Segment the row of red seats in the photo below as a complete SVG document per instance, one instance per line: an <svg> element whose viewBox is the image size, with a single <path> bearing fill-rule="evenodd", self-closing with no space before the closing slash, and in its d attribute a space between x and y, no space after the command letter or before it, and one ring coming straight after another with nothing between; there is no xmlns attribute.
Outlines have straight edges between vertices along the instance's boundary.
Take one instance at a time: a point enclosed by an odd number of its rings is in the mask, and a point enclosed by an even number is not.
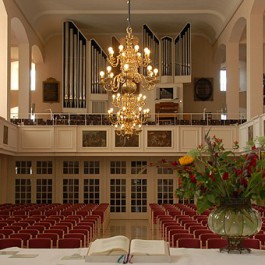
<svg viewBox="0 0 265 265"><path fill-rule="evenodd" d="M196 205L192 204L182 205L184 204L178 204L172 205L168 204L160 205L154 204L150 204L150 212L151 220L159 231L163 239L169 242L171 247L189 247L212 248L221 245L227 244L226 240L221 238L208 229L207 225L208 215L211 211L207 211L201 215L196 212ZM255 238L249 239L244 241L244 244L249 247L256 248L264 247L265 243L265 235L262 229L261 232L256 235Z"/></svg>
<svg viewBox="0 0 265 265"><path fill-rule="evenodd" d="M53 204L1 204L0 207L0 217L3 216L10 216L25 215L29 216L36 215L44 215L48 216L50 215L61 214L66 216L74 213L86 211L92 211L99 205L93 203L87 204L82 203L78 204L63 204L55 203Z"/></svg>
<svg viewBox="0 0 265 265"><path fill-rule="evenodd" d="M54 247L53 240L50 238L29 238L26 242L26 246L24 242L24 240L18 237L13 237L15 238L10 238L0 239L0 249L3 249L11 247L17 247L24 248L22 247L33 248L52 248ZM76 237L71 237L67 238L61 238L56 241L56 248L78 248L82 247L82 240Z"/></svg>
<svg viewBox="0 0 265 265"><path fill-rule="evenodd" d="M2 242L9 241L6 239L18 239L22 240L22 247L31 247L31 242L39 241L36 239L46 239L51 241L53 247L61 247L63 243L58 243L64 241L60 239L74 238L80 241L78 245L82 247L87 246L89 242L101 232L101 228L105 223L108 218L106 216L108 213L108 204L104 203L96 206L90 211L90 207L82 207L82 211L77 211L78 214L70 210L69 215L63 215L62 212L57 211L55 215L32 215L34 216L22 215L2 216L0 222L0 236ZM45 246L49 246L48 241Z"/></svg>

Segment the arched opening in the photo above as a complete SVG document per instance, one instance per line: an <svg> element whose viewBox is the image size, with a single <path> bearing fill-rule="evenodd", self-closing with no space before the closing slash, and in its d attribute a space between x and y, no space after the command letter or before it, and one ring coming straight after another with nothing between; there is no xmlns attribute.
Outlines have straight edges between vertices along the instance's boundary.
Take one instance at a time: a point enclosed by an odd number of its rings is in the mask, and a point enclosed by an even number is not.
<svg viewBox="0 0 265 265"><path fill-rule="evenodd" d="M24 26L18 18L15 17L11 19L11 52L10 57L11 61L10 90L10 118L18 118L22 112L24 114L23 116L27 117L29 111L30 93L29 94L30 86L30 81L29 74L31 66L30 61L31 56L30 55L29 42L27 34ZM17 82L15 86L11 85L15 83L17 79ZM23 91L20 90L23 89Z"/></svg>

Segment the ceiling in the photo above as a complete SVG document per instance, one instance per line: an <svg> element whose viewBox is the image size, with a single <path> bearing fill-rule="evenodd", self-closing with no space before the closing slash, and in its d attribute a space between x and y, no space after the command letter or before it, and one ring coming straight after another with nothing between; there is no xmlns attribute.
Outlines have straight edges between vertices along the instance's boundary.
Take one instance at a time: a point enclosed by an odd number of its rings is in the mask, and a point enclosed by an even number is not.
<svg viewBox="0 0 265 265"><path fill-rule="evenodd" d="M131 0L131 18L130 20L134 33L142 33L142 25L147 24L153 32L159 36L164 35L178 34L187 23L191 23L192 34L205 36L212 44L216 40L234 13L244 0ZM61 34L62 30L62 22L66 20L72 20L81 30L85 34L116 34L124 32L127 25L128 9L127 0L27 0L14 0L33 28L44 43L48 41L52 36Z"/></svg>

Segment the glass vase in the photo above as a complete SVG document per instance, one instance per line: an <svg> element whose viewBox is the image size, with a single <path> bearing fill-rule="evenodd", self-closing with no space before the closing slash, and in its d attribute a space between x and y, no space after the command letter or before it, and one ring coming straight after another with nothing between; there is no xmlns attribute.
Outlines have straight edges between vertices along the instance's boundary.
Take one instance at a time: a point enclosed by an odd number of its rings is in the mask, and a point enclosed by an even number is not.
<svg viewBox="0 0 265 265"><path fill-rule="evenodd" d="M220 206L211 212L208 219L208 225L211 231L219 235L223 238L227 239L228 244L226 248L219 250L230 252L250 252L250 250L243 247L242 244L243 239L247 238L259 232L262 225L262 221L261 216L258 211L252 208L250 199L245 198L228 198L222 202L221 202Z"/></svg>

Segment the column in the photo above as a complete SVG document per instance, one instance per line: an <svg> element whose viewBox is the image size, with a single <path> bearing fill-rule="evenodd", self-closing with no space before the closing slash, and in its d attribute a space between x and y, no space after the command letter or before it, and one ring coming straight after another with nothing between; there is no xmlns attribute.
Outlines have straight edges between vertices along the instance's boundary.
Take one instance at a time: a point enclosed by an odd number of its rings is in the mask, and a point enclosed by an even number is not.
<svg viewBox="0 0 265 265"><path fill-rule="evenodd" d="M263 19L263 9L258 13L251 14L247 21L247 118L248 120L263 113L263 81L262 83L263 77Z"/></svg>
<svg viewBox="0 0 265 265"><path fill-rule="evenodd" d="M227 81L226 100L228 119L239 119L239 77L240 79L239 70L239 43L235 42L229 42L226 47L226 67Z"/></svg>
<svg viewBox="0 0 265 265"><path fill-rule="evenodd" d="M30 50L29 45L28 43L24 43L19 45L19 97L18 101L19 111L19 118L29 118L30 108L30 79L31 59L31 54Z"/></svg>
<svg viewBox="0 0 265 265"><path fill-rule="evenodd" d="M9 59L9 35L10 33L8 25L8 18L3 1L0 1L0 28L1 26L0 35L0 71L1 75L0 82L0 93L1 97L0 112L0 117L2 117L6 119L9 119L10 114L9 109L9 99L8 95L9 87L9 78L10 74Z"/></svg>

